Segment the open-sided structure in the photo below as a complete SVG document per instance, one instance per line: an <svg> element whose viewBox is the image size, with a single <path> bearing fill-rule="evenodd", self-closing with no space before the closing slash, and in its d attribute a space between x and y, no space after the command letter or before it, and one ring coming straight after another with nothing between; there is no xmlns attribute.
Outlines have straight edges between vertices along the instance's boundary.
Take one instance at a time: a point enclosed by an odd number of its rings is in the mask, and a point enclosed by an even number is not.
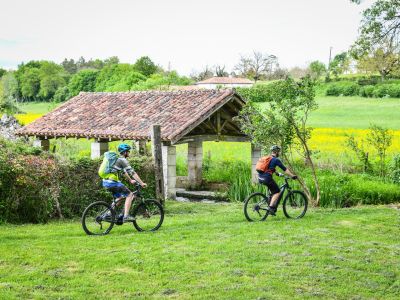
<svg viewBox="0 0 400 300"><path fill-rule="evenodd" d="M150 132L153 124L161 125L161 132L165 191L167 197L175 197L176 175L176 144L188 143L188 181L190 185L197 185L201 183L202 173L202 141L225 141L240 142L249 141L248 137L242 133L234 118L246 102L232 89L222 90L197 90L169 92L158 91L105 93L101 92L83 92L44 116L19 130L17 134L21 136L36 136L35 144L47 150L49 146L49 139L63 137L67 137L94 139L92 146L92 158L98 157L108 150L108 142L118 140L132 140L141 145L151 139ZM259 149L252 147L252 160L253 168L261 153Z"/></svg>

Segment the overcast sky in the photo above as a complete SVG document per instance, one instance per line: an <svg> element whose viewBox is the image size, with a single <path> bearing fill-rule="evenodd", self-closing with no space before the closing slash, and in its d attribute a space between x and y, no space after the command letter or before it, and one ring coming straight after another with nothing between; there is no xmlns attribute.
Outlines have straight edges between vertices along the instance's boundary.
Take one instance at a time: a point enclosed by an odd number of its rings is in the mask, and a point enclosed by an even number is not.
<svg viewBox="0 0 400 300"><path fill-rule="evenodd" d="M363 9L371 4L372 0L366 0L362 6L353 5L349 0L204 0L16 0L0 0L0 67L16 68L19 63L31 60L52 60L59 63L65 58L106 58L110 56L118 56L122 62L133 63L138 57L147 55L158 64L166 68L169 64L181 74L189 75L193 70L200 70L206 65L225 65L229 72L242 55L250 53L254 50L276 55L282 67L304 66L314 60L328 61L330 45L334 54L348 49L356 37Z"/></svg>

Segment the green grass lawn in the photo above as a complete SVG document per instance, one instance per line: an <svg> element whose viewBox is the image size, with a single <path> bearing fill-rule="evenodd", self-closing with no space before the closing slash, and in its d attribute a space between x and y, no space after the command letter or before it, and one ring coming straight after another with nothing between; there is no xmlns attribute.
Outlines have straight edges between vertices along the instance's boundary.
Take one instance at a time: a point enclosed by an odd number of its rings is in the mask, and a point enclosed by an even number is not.
<svg viewBox="0 0 400 300"><path fill-rule="evenodd" d="M320 96L316 98L319 106L317 110L312 113L309 121L309 125L315 128L344 128L365 129L369 127L371 122L392 129L400 129L400 99L387 99L355 97L334 97ZM267 104L261 104L262 107Z"/></svg>
<svg viewBox="0 0 400 300"><path fill-rule="evenodd" d="M304 219L296 221L285 219L282 213L262 223L249 223L245 221L240 204L202 204L167 202L167 213L165 222L159 231L154 233L137 233L129 224L114 228L108 236L100 237L85 236L78 221L55 222L45 225L0 225L0 299L147 299L152 298L195 299L400 299L399 266L400 262L399 225L399 210L385 207L361 207L337 210L314 209L308 212Z"/></svg>
<svg viewBox="0 0 400 300"><path fill-rule="evenodd" d="M26 103L22 103L18 104L19 109L23 112L25 113L38 114L44 114L54 109L58 106L62 104L63 103L43 102L24 102Z"/></svg>

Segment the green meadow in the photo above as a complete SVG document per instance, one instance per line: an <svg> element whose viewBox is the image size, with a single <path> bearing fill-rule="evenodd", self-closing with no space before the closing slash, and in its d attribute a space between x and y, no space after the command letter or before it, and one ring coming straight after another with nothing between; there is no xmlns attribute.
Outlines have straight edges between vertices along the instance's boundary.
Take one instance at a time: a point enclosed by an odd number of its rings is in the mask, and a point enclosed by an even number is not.
<svg viewBox="0 0 400 300"><path fill-rule="evenodd" d="M115 226L108 236L86 236L81 228L79 220L53 222L43 225L1 225L0 230L0 299L226 299L400 299L400 277L399 210L391 207L373 206L334 210L330 209L311 209L301 220L287 220L280 210L277 216L261 223L248 223L243 216L241 204L211 204L166 202L166 219L159 231L152 233L137 233L131 225Z"/></svg>

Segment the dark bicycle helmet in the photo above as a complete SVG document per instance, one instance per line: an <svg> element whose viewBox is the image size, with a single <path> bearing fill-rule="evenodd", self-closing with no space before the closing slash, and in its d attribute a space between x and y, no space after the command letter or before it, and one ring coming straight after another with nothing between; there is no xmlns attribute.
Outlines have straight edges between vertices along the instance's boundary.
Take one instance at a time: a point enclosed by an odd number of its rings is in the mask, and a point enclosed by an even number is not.
<svg viewBox="0 0 400 300"><path fill-rule="evenodd" d="M273 145L272 147L271 145L270 151L273 152L278 152L282 149L277 145Z"/></svg>
<svg viewBox="0 0 400 300"><path fill-rule="evenodd" d="M120 154L124 152L129 151L131 150L131 146L130 146L127 144L120 144L118 147L118 151Z"/></svg>

